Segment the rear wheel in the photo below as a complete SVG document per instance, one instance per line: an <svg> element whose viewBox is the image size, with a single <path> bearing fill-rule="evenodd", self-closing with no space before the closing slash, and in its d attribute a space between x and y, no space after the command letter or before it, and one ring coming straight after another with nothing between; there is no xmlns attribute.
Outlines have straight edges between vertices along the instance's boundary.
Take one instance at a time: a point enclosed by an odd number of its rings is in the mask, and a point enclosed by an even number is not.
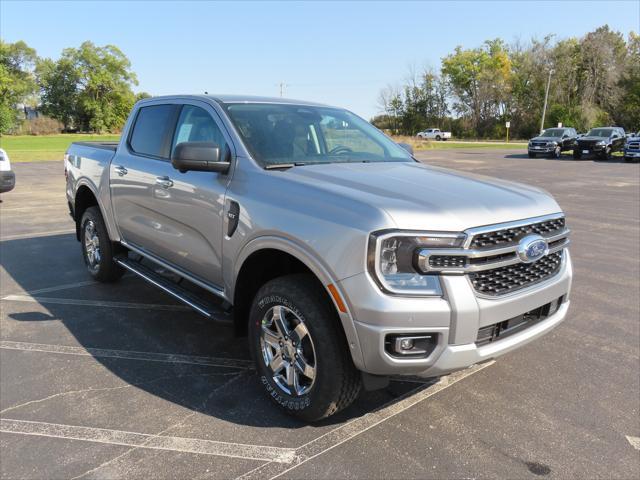
<svg viewBox="0 0 640 480"><path fill-rule="evenodd" d="M115 263L114 256L117 247L112 243L108 235L100 210L95 206L86 209L81 219L80 234L80 238L84 261L91 276L95 279L102 282L113 282L119 279L124 273L124 269Z"/></svg>
<svg viewBox="0 0 640 480"><path fill-rule="evenodd" d="M310 275L290 275L269 281L258 291L251 308L249 329L251 349L261 381L269 397L287 413L307 421L316 421L327 417L349 406L357 397L361 389L361 377L352 362L345 337L338 323L334 309L315 280Z"/></svg>

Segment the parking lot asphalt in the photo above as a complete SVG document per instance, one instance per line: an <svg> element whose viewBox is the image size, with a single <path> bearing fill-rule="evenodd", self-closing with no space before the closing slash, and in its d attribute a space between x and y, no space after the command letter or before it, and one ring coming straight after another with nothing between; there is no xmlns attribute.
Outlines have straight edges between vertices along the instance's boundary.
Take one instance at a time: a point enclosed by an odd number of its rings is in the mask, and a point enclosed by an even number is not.
<svg viewBox="0 0 640 480"><path fill-rule="evenodd" d="M575 276L569 318L549 335L490 363L429 382L394 381L387 390L363 394L354 406L319 425L305 425L282 414L266 400L250 364L245 339L234 338L230 329L207 321L138 279L127 275L114 285L95 284L86 273L66 205L62 162L16 163L17 189L2 196L0 207L0 473L2 478L408 478L640 478L640 165L617 162L529 159L519 150L480 150L419 151L416 157L430 164L532 184L552 192L567 214Z"/></svg>

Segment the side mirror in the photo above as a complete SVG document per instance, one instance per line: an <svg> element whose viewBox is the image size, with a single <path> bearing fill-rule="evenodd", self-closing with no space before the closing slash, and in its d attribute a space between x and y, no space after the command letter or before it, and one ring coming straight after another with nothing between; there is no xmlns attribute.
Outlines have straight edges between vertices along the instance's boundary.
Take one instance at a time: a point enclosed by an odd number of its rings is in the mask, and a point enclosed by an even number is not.
<svg viewBox="0 0 640 480"><path fill-rule="evenodd" d="M565 134L561 137L564 139L569 138L569 135Z"/></svg>
<svg viewBox="0 0 640 480"><path fill-rule="evenodd" d="M618 138L619 138L618 134L613 134L612 137L613 139Z"/></svg>
<svg viewBox="0 0 640 480"><path fill-rule="evenodd" d="M404 149L412 155L414 154L413 148L411 145L404 143L398 143L398 145Z"/></svg>
<svg viewBox="0 0 640 480"><path fill-rule="evenodd" d="M216 144L208 142L184 142L179 144L175 147L171 162L174 167L182 173L189 171L201 171L218 172L222 173L227 172L230 166L230 162L226 161L221 161L221 150Z"/></svg>

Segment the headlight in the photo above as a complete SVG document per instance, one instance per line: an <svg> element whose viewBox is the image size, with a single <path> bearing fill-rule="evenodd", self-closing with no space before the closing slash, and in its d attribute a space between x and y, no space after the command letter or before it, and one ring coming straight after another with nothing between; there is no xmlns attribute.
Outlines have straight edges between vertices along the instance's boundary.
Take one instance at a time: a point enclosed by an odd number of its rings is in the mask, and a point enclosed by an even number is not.
<svg viewBox="0 0 640 480"><path fill-rule="evenodd" d="M462 246L465 238L464 234L443 232L412 232L385 231L372 234L369 241L368 260L368 268L371 275L379 286L385 291L392 294L422 296L442 296L438 274L423 274L417 266L418 252L424 248L436 249L441 248L458 248Z"/></svg>
<svg viewBox="0 0 640 480"><path fill-rule="evenodd" d="M599 141L595 144L600 145L604 145L607 143L604 141Z"/></svg>
<svg viewBox="0 0 640 480"><path fill-rule="evenodd" d="M547 142L547 146L557 146L557 142L553 141L551 142Z"/></svg>

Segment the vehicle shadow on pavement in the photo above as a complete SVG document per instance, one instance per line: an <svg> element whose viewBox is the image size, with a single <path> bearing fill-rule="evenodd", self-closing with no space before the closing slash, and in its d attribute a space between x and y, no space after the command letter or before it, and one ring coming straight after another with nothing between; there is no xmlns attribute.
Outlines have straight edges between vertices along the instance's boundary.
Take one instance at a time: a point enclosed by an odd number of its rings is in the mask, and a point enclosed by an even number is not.
<svg viewBox="0 0 640 480"><path fill-rule="evenodd" d="M126 276L114 284L93 283L85 269L78 244L73 234L2 241L1 246L3 317L2 340L68 347L82 349L84 357L69 357L81 362L98 349L122 352L161 354L168 357L177 355L212 358L211 364L183 361L147 361L120 355L93 355L93 359L123 381L146 393L203 414L235 424L264 427L299 428L307 425L284 414L267 398L259 379L250 364L246 338L235 338L232 327L214 323L177 303L171 298L138 278ZM374 392L364 392L350 408L322 422L318 426L340 423L369 412L420 386L409 382L393 382L389 388ZM103 402L120 402L127 415L142 414L152 403L152 399L129 405L125 394L121 397L105 397ZM223 365L215 359L231 360L230 365ZM86 375L78 362L77 375Z"/></svg>

